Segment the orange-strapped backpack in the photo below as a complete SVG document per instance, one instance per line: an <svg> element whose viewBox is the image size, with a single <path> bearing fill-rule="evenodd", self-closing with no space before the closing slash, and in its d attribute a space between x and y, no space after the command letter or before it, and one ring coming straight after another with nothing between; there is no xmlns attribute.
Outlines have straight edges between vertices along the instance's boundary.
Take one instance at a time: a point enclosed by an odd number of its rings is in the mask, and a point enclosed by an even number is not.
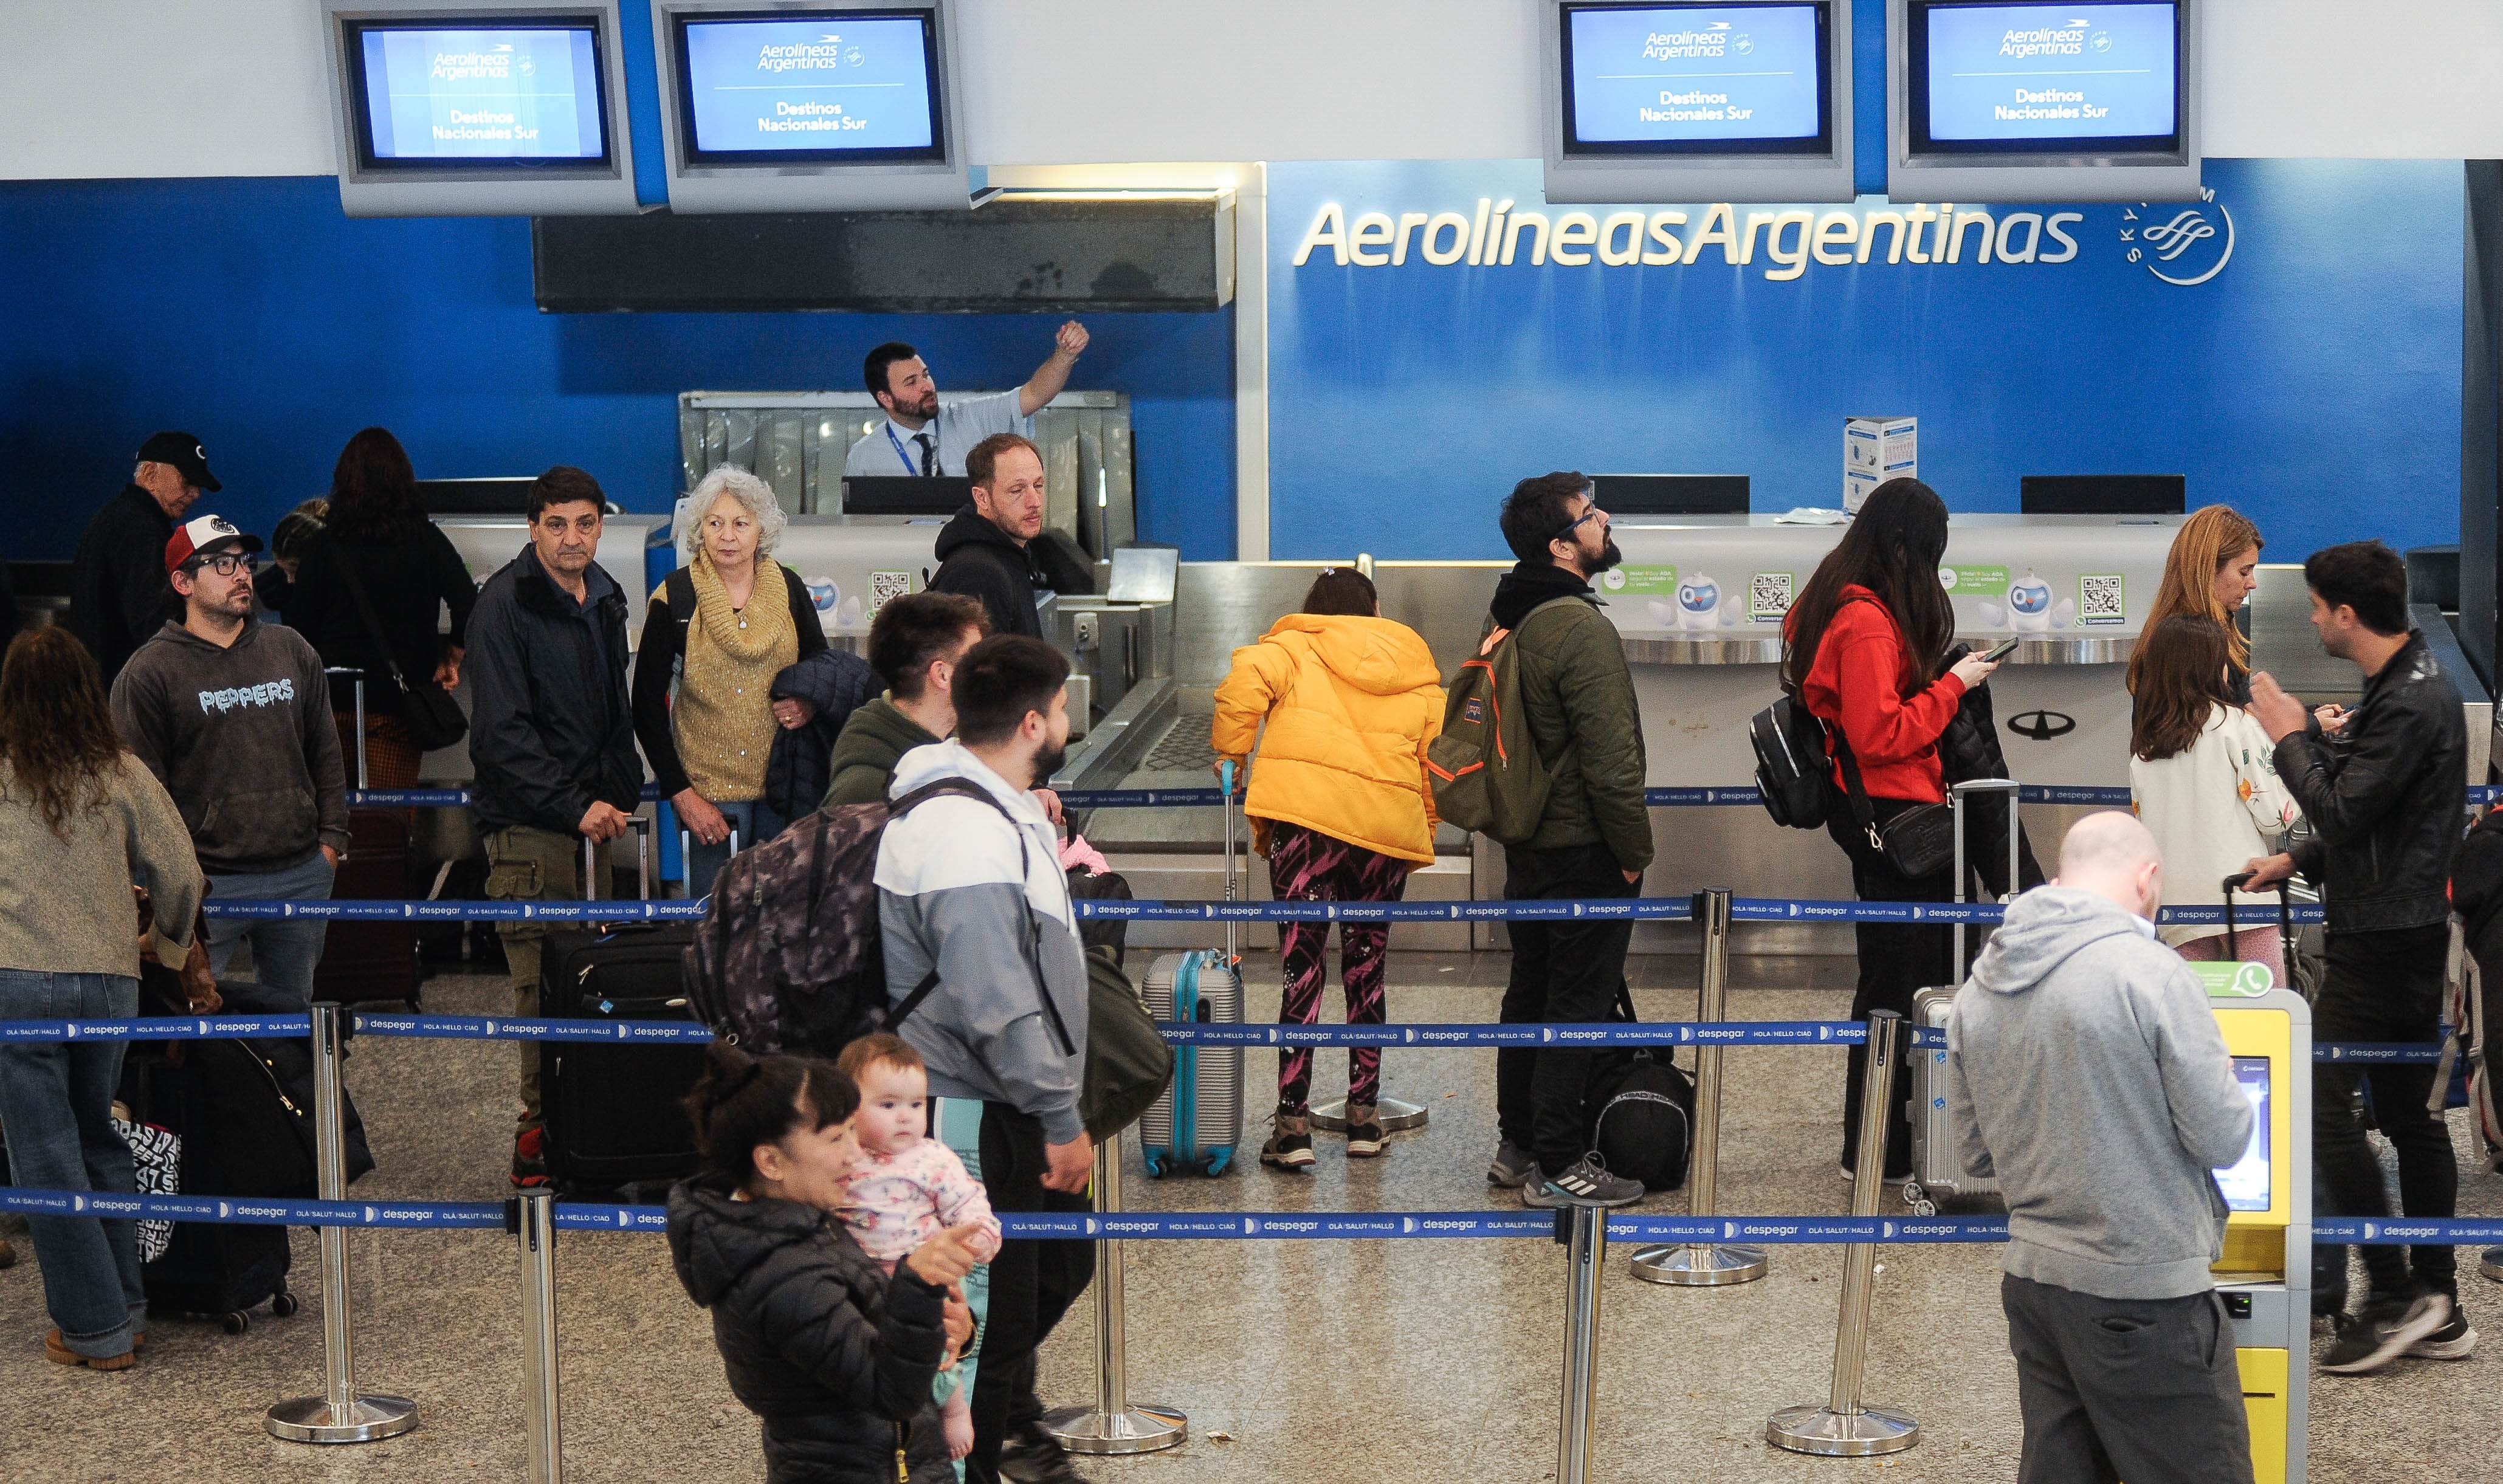
<svg viewBox="0 0 2503 1484"><path fill-rule="evenodd" d="M1539 613L1557 605L1585 601L1576 595L1540 602L1515 628L1490 627L1477 655L1462 663L1448 687L1442 732L1428 747L1426 760L1437 813L1442 820L1508 845L1524 844L1534 834L1543 816L1551 785L1551 773L1532 743L1522 696L1517 647L1508 640Z"/></svg>

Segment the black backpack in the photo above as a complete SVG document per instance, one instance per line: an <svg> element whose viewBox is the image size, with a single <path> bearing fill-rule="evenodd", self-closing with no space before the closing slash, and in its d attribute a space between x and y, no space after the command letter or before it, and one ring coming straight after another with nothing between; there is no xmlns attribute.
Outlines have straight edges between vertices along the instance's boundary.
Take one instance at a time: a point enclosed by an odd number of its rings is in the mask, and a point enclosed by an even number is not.
<svg viewBox="0 0 2503 1484"><path fill-rule="evenodd" d="M1797 695L1786 693L1749 719L1748 734L1757 759L1756 781L1764 806L1777 825L1803 829L1823 829L1834 809L1835 792L1832 780L1825 724L1810 713Z"/></svg>
<svg viewBox="0 0 2503 1484"><path fill-rule="evenodd" d="M1652 1193L1676 1189L1684 1184L1691 1157L1695 1087L1692 1076L1674 1064L1670 1047L1627 1048L1604 1054L1593 1070L1585 1100L1589 1129L1588 1143L1612 1173L1637 1181ZM1637 1020L1628 991L1621 985L1613 1020L1629 1025Z"/></svg>

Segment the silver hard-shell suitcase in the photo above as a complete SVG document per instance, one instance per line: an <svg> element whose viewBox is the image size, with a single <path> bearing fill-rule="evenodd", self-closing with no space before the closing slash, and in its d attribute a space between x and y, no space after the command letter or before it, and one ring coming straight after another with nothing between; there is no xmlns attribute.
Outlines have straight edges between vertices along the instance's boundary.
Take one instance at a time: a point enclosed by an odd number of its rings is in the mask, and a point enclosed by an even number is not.
<svg viewBox="0 0 2503 1484"><path fill-rule="evenodd" d="M1138 1131L1146 1171L1154 1178L1177 1170L1217 1176L1233 1164L1245 1120L1244 1052L1240 1047L1176 1046L1173 1081L1139 1121ZM1235 920L1226 920L1224 948L1161 955L1150 966L1141 990L1150 1012L1159 1022L1238 1025L1244 1022L1244 996ZM1236 900L1236 809L1231 763L1219 775L1224 794L1224 897Z"/></svg>
<svg viewBox="0 0 2503 1484"><path fill-rule="evenodd" d="M1907 1057L1911 1173L1902 1189L1903 1199L1915 1214L1936 1215L1940 1199L1998 1198L2000 1192L1996 1180L1970 1176L1962 1168L1945 1095L1946 1049L1942 1045L1917 1048ZM1972 780L1951 786L1955 837L1954 900L1961 904L1968 899L1969 871L1966 857L1966 800L1972 793L2004 793L2008 795L2007 895L2012 900L2019 878L2020 833L2019 785L2011 779ZM1954 928L1954 984L1922 989L1914 995L1911 1023L1918 1029L1943 1030L1956 995L1968 972L1967 927L1959 922Z"/></svg>

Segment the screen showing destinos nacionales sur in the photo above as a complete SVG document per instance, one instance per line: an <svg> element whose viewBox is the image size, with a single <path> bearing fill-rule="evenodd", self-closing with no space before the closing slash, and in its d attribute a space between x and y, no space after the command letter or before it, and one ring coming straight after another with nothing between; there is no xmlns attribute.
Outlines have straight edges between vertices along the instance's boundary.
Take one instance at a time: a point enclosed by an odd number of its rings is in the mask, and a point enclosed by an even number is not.
<svg viewBox="0 0 2503 1484"><path fill-rule="evenodd" d="M837 12L806 18L677 18L676 35L687 156L697 161L937 159L942 152L933 32L928 13Z"/></svg>
<svg viewBox="0 0 2503 1484"><path fill-rule="evenodd" d="M2251 1103L2254 1117L2250 1139L2241 1159L2234 1165L2213 1171L2229 1211L2248 1212L2269 1210L2272 1198L2269 1124L2271 1092L2268 1058L2237 1056L2232 1059L2235 1077L2244 1095Z"/></svg>
<svg viewBox="0 0 2503 1484"><path fill-rule="evenodd" d="M1813 152L1829 147L1824 7L1811 4L1649 7L1565 7L1561 13L1567 150L1600 153Z"/></svg>
<svg viewBox="0 0 2503 1484"><path fill-rule="evenodd" d="M1915 103L1929 143L1937 148L2036 146L2075 140L2142 141L2168 149L2178 132L2178 15L2174 3L2123 4L1929 6L1914 20L1915 49L1926 75L1925 107Z"/></svg>
<svg viewBox="0 0 2503 1484"><path fill-rule="evenodd" d="M556 24L541 20L514 26L360 26L347 38L360 74L355 93L364 101L359 144L366 164L375 166L553 162L576 164L605 161L608 152L596 29L590 22Z"/></svg>

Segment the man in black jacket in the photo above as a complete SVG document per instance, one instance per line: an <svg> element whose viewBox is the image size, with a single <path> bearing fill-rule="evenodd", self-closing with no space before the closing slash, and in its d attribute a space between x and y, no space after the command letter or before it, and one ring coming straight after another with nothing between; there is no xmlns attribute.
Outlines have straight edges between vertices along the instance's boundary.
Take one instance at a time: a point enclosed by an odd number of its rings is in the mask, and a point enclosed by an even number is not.
<svg viewBox="0 0 2503 1484"><path fill-rule="evenodd" d="M2355 663L2366 677L2362 697L2332 733L2313 731L2303 705L2264 673L2253 676L2251 712L2276 745L2275 766L2315 832L2298 851L2252 861L2252 892L2275 886L2298 870L2323 885L2327 909L2326 968L2313 1010L2315 1040L2431 1044L2439 1038L2450 932L2449 877L2461 826L2466 747L2460 696L2408 621L2405 562L2378 541L2317 551L2304 564L2314 625L2326 652ZM2428 1107L2435 1070L2423 1063L2364 1067L2329 1062L2314 1070L2314 1150L2319 1179L2331 1209L2357 1218L2389 1216L2383 1170L2365 1136L2359 1091L2369 1077L2380 1127L2398 1152L2402 1205L2407 1216L2448 1218L2454 1214L2457 1171L2447 1123ZM2339 1333L2322 1368L2343 1374L2375 1370L2401 1354L2436 1359L2465 1359L2477 1337L2458 1308L2453 1250L2448 1246L2364 1247L2372 1292L2356 1316L2339 1315Z"/></svg>
<svg viewBox="0 0 2503 1484"><path fill-rule="evenodd" d="M543 473L531 487L531 544L483 586L469 623L467 659L473 691L470 748L474 768L473 806L488 857L487 895L496 900L577 899L584 841L601 845L627 830L643 782L627 686L627 598L596 561L605 499L593 477L562 464ZM536 1045L522 1044L521 1113L512 1173L516 1185L546 1182ZM520 1016L538 1014L542 947L550 929L537 922L499 923Z"/></svg>
<svg viewBox="0 0 2503 1484"><path fill-rule="evenodd" d="M109 689L123 665L168 621L181 619L162 558L177 523L203 492L223 489L207 466L203 446L188 432L167 431L154 434L141 446L130 485L99 510L82 536L74 557L67 625L96 658L104 685Z"/></svg>
<svg viewBox="0 0 2503 1484"><path fill-rule="evenodd" d="M966 466L972 485L973 504L957 514L942 531L934 549L941 565L928 582L928 590L967 594L982 602L994 633L1045 638L1035 605L1037 589L1063 592L1091 590L1091 576L1044 535L1046 480L1039 452L1031 440L1004 432L983 439L967 454Z"/></svg>

